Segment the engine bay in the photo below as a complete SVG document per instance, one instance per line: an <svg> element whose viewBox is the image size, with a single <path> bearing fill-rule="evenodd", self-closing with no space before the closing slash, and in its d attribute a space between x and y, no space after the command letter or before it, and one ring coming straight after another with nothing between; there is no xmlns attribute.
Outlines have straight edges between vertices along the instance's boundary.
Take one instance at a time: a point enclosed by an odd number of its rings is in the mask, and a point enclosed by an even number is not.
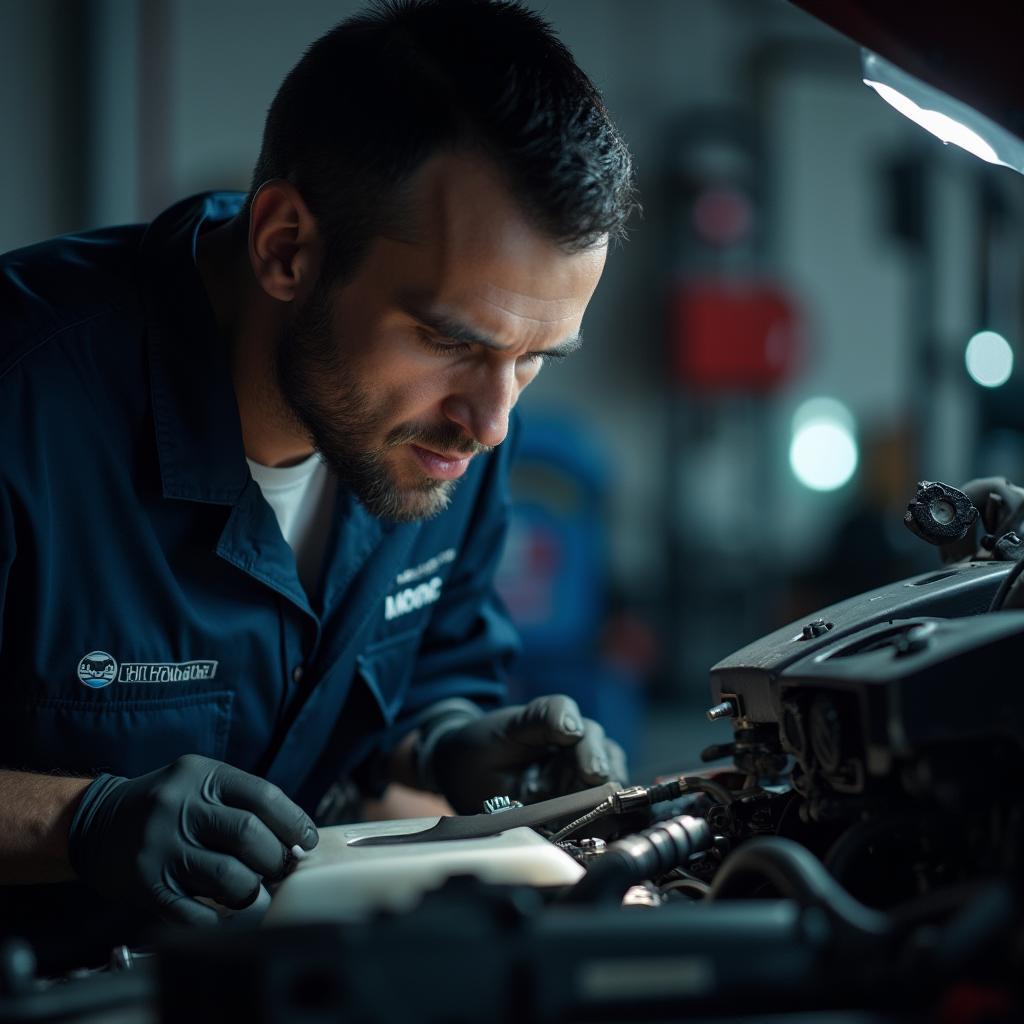
<svg viewBox="0 0 1024 1024"><path fill-rule="evenodd" d="M9 939L3 950L3 1020L147 1020L362 1021L595 1020L1008 1021L1021 1019L1024 949L1020 892L1022 804L1016 773L1024 748L1024 705L1012 667L1024 654L1019 527L1024 491L982 480L959 490L925 482L907 511L911 529L939 547L945 567L850 598L759 639L713 666L709 718L730 720L732 739L702 751L703 766L624 788L608 785L524 807L496 793L482 814L336 826L322 829L320 846L254 908L214 929L165 932L152 950L114 950L109 968L48 979L35 976L30 950Z"/></svg>

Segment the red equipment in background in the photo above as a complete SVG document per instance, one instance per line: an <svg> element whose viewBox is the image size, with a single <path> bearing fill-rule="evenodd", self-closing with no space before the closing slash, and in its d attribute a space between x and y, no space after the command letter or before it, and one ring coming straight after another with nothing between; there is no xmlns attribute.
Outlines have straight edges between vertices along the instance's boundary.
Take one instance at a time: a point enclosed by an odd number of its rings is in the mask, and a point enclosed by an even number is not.
<svg viewBox="0 0 1024 1024"><path fill-rule="evenodd" d="M769 392L781 386L795 374L803 355L803 336L799 314L789 296L773 283L741 278L713 278L687 281L676 286L670 298L669 323L669 341L671 364L680 386L697 391Z"/></svg>

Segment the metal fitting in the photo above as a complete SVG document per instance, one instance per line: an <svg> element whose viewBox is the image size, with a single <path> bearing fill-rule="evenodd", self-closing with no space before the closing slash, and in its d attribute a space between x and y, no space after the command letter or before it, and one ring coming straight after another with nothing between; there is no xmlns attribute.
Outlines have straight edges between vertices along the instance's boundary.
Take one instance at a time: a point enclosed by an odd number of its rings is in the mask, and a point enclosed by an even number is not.
<svg viewBox="0 0 1024 1024"><path fill-rule="evenodd" d="M737 716L737 708L735 702L731 700L725 700L707 710L706 714L709 721L714 721L726 718L732 718Z"/></svg>
<svg viewBox="0 0 1024 1024"><path fill-rule="evenodd" d="M493 814L521 807L524 805L520 802L506 795L496 795L485 800L483 804L483 812L487 814Z"/></svg>

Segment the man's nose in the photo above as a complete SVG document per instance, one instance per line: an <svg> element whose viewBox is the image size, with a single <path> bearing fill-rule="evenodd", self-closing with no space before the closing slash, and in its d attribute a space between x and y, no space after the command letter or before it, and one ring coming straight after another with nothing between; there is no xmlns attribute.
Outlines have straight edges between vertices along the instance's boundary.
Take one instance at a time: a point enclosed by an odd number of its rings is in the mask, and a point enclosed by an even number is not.
<svg viewBox="0 0 1024 1024"><path fill-rule="evenodd" d="M507 433L510 411L517 399L519 390L514 363L507 366L489 366L467 377L461 384L458 390L444 401L443 410L448 419L457 424L478 443L494 448L503 441Z"/></svg>

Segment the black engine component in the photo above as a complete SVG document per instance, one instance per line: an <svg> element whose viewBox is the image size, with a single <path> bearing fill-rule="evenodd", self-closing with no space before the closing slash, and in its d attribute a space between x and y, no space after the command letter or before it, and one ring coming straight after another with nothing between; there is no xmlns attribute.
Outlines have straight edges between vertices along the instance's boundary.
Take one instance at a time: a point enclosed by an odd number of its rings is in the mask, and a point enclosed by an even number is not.
<svg viewBox="0 0 1024 1024"><path fill-rule="evenodd" d="M779 802L778 788L732 802L728 822L717 808L708 814L734 844L770 830L796 838L824 861L835 880L874 907L887 907L955 885L1020 870L1024 813L1017 774L1024 757L1024 699L1013 667L1024 661L1024 611L994 609L1011 607L1024 562L1008 560L1024 549L1015 531L1024 503L1024 491L1003 480L972 481L962 491L944 484L923 482L908 508L907 525L949 554L959 543L967 558L940 571L897 582L837 604L780 629L723 660L712 669L712 701L730 708L735 741L708 753L731 754L739 777L784 778L791 790L788 802ZM987 531L976 550L971 529L979 517Z"/></svg>
<svg viewBox="0 0 1024 1024"><path fill-rule="evenodd" d="M964 492L944 484L925 481L919 484L917 492L907 507L904 523L915 534L930 543L940 545L963 539L978 519L978 510Z"/></svg>
<svg viewBox="0 0 1024 1024"><path fill-rule="evenodd" d="M968 998L998 1024L1022 1019L1024 963L1024 800L1018 778L1024 758L1024 704L1015 670L1024 658L1024 611L1013 610L1024 560L1014 561L1024 490L980 481L961 490L926 484L916 498L922 533L950 524L942 555L970 544L967 560L848 599L750 644L712 668L713 716L732 720L733 741L705 751L706 758L731 757L732 766L622 789L611 785L502 813L447 819L426 832L361 840L360 844L446 843L529 824L570 853L587 871L574 887L544 894L455 877L411 911L340 925L166 935L152 963L84 978L54 986L35 979L15 946L0 952L0 1018L18 1020L86 1019L81 1014L119 1011L125 1021L158 1018L171 1024L245 1016L264 1021L547 1020L724 1018L815 1022L828 1010L834 1021L981 1020L948 1010ZM988 531L974 549L971 528L979 517ZM401 964L402 985L393 984L394 965Z"/></svg>
<svg viewBox="0 0 1024 1024"><path fill-rule="evenodd" d="M1020 534L1024 531L1024 490L1000 476L970 480L961 490L944 483L924 481L918 484L917 492L908 505L904 523L915 535L938 546L944 563L991 559L1018 560L1024 555ZM984 532L978 541L975 525L980 519Z"/></svg>

